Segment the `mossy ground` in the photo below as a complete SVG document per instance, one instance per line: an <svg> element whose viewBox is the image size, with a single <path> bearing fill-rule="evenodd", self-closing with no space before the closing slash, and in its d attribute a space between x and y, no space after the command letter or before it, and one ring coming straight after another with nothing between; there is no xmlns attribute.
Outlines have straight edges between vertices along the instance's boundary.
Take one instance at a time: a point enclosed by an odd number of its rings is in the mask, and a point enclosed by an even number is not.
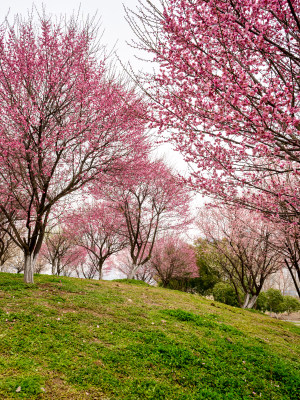
<svg viewBox="0 0 300 400"><path fill-rule="evenodd" d="M299 328L288 323L265 316L207 300L198 296L129 282L97 281L41 275L35 277L35 285L24 285L22 275L0 273L0 399L70 399L74 400L95 399L175 399L182 400L199 399L212 400L265 399L280 400L299 399L300 386L299 361L300 357Z"/></svg>

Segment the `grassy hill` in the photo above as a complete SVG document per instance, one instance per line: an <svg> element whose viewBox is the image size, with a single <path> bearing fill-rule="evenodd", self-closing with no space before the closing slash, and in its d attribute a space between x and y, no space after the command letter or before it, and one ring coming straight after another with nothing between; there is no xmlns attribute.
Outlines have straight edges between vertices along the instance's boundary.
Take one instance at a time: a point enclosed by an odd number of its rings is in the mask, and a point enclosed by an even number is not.
<svg viewBox="0 0 300 400"><path fill-rule="evenodd" d="M291 324L258 314L204 299L198 296L139 284L107 281L103 282L46 276L35 276L36 285L23 285L22 276L0 273L0 399L122 399L175 399L182 400L195 399L216 400L233 399L298 399L300 388L299 362L300 358L299 328Z"/></svg>

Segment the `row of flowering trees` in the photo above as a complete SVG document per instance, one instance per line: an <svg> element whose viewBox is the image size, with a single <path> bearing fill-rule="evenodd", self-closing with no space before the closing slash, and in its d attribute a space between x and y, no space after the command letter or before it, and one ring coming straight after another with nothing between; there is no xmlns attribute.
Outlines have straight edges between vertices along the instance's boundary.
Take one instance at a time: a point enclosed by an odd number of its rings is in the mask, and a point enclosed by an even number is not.
<svg viewBox="0 0 300 400"><path fill-rule="evenodd" d="M16 18L14 25L5 24L1 26L0 37L0 257L1 265L13 256L16 248L23 254L25 283L33 283L33 274L41 254L52 265L52 273L60 274L71 265L90 278L96 271L101 278L104 263L110 256L126 247L129 251L131 263L130 277L134 277L140 268L149 262L157 239L167 230L178 229L187 223L189 197L180 180L162 161L153 161L150 157L151 146L147 137L145 123L147 119L148 107L144 99L123 80L115 76L109 68L105 54L97 42L97 29L93 23L79 24L77 19L53 22L46 15L26 20Z"/></svg>
<svg viewBox="0 0 300 400"><path fill-rule="evenodd" d="M101 276L104 263L113 254L127 247L130 264L129 277L135 277L154 261L155 245L167 230L179 233L181 228L187 225L189 198L181 180L160 161L153 161L149 155L151 147L146 132L147 125L167 134L192 167L192 173L185 183L231 208L226 224L231 227L230 234L208 219L202 227L210 241L226 256L229 246L239 260L242 271L250 265L246 258L256 259L263 270L269 266L267 259L256 254L258 248L281 248L281 260L290 272L299 294L299 236L299 154L299 76L299 1L230 0L165 0L160 8L149 1L136 12L128 14L129 22L140 41L135 45L151 54L159 67L155 74L137 78L138 84L148 96L147 100L109 70L104 51L100 53L95 26L91 22L80 26L75 19L54 24L45 16L25 21L16 18L15 25L3 25L0 34L0 227L4 239L0 247L0 261L5 263L5 239L12 241L23 253L25 282L33 282L33 271L44 242L48 250L52 245L48 228L58 221L65 235L73 238L81 250L63 261L68 264L80 259L79 267L82 271L88 254L91 274L95 271ZM240 248L232 245L227 235L243 236L231 218L242 210L255 211L244 218L257 221L257 231L264 240L264 245L251 241L247 244L253 255L240 255ZM239 285L245 290L246 305L255 302L258 275L246 283L244 277ZM281 238L269 245L269 226ZM55 252L47 257L56 260L53 271L62 269ZM118 232L113 240L106 232ZM76 197L83 205L74 205ZM276 265L276 256L270 264ZM239 273L230 271L236 278Z"/></svg>
<svg viewBox="0 0 300 400"><path fill-rule="evenodd" d="M51 267L52 275L63 275L76 274L81 277L102 279L104 270L108 272L113 264L129 278L160 280L165 287L173 277L191 276L198 275L194 250L177 236L183 225L189 224L189 198L176 176L160 161L149 163L152 173L146 177L141 175L139 183L135 179L131 186L121 186L119 182L115 187L106 188L100 197L91 199L72 210L61 214L60 219L56 224L49 225L37 260ZM112 260L112 255L118 255Z"/></svg>

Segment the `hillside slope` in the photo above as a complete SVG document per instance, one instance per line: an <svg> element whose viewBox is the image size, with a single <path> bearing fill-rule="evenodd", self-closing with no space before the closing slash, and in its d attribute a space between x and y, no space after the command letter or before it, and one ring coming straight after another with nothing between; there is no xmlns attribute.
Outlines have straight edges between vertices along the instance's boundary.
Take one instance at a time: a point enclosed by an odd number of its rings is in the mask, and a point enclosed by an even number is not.
<svg viewBox="0 0 300 400"><path fill-rule="evenodd" d="M199 399L211 400L264 399L280 400L297 399L300 391L299 359L300 355L299 327L258 314L206 300L198 296L145 285L119 282L101 282L41 275L35 277L36 285L25 286L20 275L0 273L0 399L71 399L75 400L96 399L176 399L180 400Z"/></svg>

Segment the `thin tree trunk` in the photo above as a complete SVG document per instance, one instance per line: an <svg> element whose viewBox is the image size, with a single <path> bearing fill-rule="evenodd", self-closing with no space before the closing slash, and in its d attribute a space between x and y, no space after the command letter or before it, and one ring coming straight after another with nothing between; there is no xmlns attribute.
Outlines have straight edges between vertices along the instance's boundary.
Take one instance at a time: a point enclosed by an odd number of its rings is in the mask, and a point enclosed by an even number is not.
<svg viewBox="0 0 300 400"><path fill-rule="evenodd" d="M242 308L248 308L248 304L250 300L250 295L251 294L247 293L246 294L243 305L242 304Z"/></svg>
<svg viewBox="0 0 300 400"><path fill-rule="evenodd" d="M296 276L294 276L292 265L291 267L290 265L286 259L284 259L285 263L292 278L294 285L299 297L300 297L300 288L297 281Z"/></svg>
<svg viewBox="0 0 300 400"><path fill-rule="evenodd" d="M252 309L255 304L258 297L257 295L252 295L254 296L250 297L250 293L247 293L242 308L245 308Z"/></svg>
<svg viewBox="0 0 300 400"><path fill-rule="evenodd" d="M98 260L98 275L99 273L98 279L101 280L103 279L103 266L104 262L100 260Z"/></svg>
<svg viewBox="0 0 300 400"><path fill-rule="evenodd" d="M56 267L56 260L54 259L52 263L52 275L56 275L57 268Z"/></svg>
<svg viewBox="0 0 300 400"><path fill-rule="evenodd" d="M133 274L133 269L128 273L127 278L128 279L133 279L134 273Z"/></svg>
<svg viewBox="0 0 300 400"><path fill-rule="evenodd" d="M34 283L34 269L35 259L33 256L33 254L27 255L29 254L25 254L24 257L24 282L27 283Z"/></svg>
<svg viewBox="0 0 300 400"><path fill-rule="evenodd" d="M257 295L253 295L251 299L249 300L247 308L252 309L254 306L256 302L258 297Z"/></svg>
<svg viewBox="0 0 300 400"><path fill-rule="evenodd" d="M135 279L135 274L139 266L136 264L132 264L132 268L130 272L128 273L127 278L130 279Z"/></svg>

